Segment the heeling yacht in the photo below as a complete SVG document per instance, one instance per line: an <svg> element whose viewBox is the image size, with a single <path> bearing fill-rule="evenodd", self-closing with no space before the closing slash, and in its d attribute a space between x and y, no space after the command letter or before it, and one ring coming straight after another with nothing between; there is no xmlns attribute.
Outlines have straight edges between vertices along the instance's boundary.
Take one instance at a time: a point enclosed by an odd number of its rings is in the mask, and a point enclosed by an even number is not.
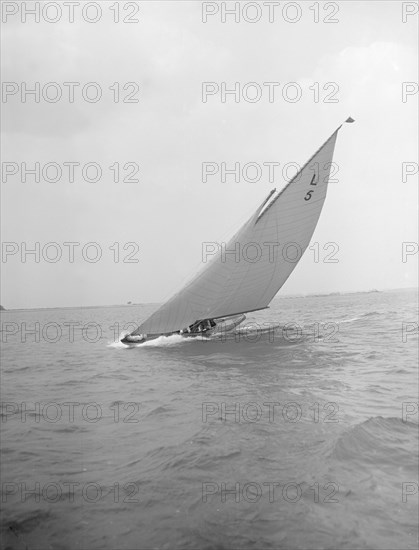
<svg viewBox="0 0 419 550"><path fill-rule="evenodd" d="M178 292L138 326L136 330L122 338L121 342L128 345L136 345L158 337L179 334L186 338L201 336L210 336L218 332L231 332L246 319L245 314L268 308L269 304L295 268L309 244L319 218L326 196L335 144L340 125L281 191L272 190L248 221L242 226L225 247L207 264ZM238 244L239 255L225 252L237 249ZM345 122L350 123L355 121L350 117Z"/></svg>

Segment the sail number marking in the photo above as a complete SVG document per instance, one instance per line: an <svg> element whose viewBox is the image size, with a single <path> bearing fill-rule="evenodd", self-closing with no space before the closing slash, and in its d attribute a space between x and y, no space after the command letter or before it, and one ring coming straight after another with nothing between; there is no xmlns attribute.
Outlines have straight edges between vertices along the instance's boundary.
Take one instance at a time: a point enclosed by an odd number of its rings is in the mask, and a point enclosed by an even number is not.
<svg viewBox="0 0 419 550"><path fill-rule="evenodd" d="M339 170L338 164L332 162L328 162L324 164L323 168L325 172L325 175L323 179L323 183L338 183L339 179L334 179L333 176L336 175ZM319 163L315 161L310 167L314 172L313 176L311 180L310 185L316 186L320 179L320 170ZM305 194L304 200L309 201L311 198L314 190L310 190ZM316 173L318 174L317 181L316 181Z"/></svg>
<svg viewBox="0 0 419 550"><path fill-rule="evenodd" d="M311 199L312 194L314 190L309 190L303 199L307 201ZM310 183L310 185L314 185L313 186L317 185L317 183L315 180L316 177L316 173L314 173Z"/></svg>

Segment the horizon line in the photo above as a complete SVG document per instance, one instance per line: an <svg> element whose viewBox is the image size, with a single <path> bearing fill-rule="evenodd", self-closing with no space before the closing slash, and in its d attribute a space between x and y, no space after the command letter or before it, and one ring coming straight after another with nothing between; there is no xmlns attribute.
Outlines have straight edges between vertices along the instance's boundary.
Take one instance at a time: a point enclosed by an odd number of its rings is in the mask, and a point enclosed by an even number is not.
<svg viewBox="0 0 419 550"><path fill-rule="evenodd" d="M48 306L46 307L42 306L34 307L8 308L3 307L0 312L41 310L60 309L86 309L110 307L142 306L145 305L161 304L164 302L148 302L130 303L129 303L94 305L86 305L82 306L78 305L72 306ZM412 287L401 287L380 289L336 291L327 293L320 292L291 294L279 294L272 299L274 300L283 297L283 298L300 297L341 295L362 293L385 292L401 290L419 290L419 286L414 286Z"/></svg>

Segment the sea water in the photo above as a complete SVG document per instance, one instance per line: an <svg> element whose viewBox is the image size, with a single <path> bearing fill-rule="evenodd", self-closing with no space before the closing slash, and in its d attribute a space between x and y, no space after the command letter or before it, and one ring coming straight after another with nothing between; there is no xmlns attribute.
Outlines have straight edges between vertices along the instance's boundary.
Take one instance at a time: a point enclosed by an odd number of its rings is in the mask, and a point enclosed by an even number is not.
<svg viewBox="0 0 419 550"><path fill-rule="evenodd" d="M249 315L243 330L232 338L190 339L175 336L128 348L118 343L119 334L131 329L154 309L154 305L7 311L2 313L1 428L2 548L43 549L323 549L409 549L418 546L418 380L417 291L406 290L322 296L292 297L279 296L266 311Z"/></svg>

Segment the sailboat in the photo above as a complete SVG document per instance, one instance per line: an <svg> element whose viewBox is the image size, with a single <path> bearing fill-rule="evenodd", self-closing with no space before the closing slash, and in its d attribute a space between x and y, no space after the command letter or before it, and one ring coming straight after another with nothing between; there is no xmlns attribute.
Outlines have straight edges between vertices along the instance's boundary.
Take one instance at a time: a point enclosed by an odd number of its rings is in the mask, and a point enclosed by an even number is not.
<svg viewBox="0 0 419 550"><path fill-rule="evenodd" d="M336 139L342 123L279 193L274 188L250 218L218 253L178 292L138 326L136 330L120 339L123 344L136 345L163 336L179 334L186 338L201 336L210 337L221 330L225 332L233 331L246 319L246 313L259 311L268 308L270 303L295 268L309 244L319 218L326 196ZM350 117L345 122L350 123L355 121Z"/></svg>

